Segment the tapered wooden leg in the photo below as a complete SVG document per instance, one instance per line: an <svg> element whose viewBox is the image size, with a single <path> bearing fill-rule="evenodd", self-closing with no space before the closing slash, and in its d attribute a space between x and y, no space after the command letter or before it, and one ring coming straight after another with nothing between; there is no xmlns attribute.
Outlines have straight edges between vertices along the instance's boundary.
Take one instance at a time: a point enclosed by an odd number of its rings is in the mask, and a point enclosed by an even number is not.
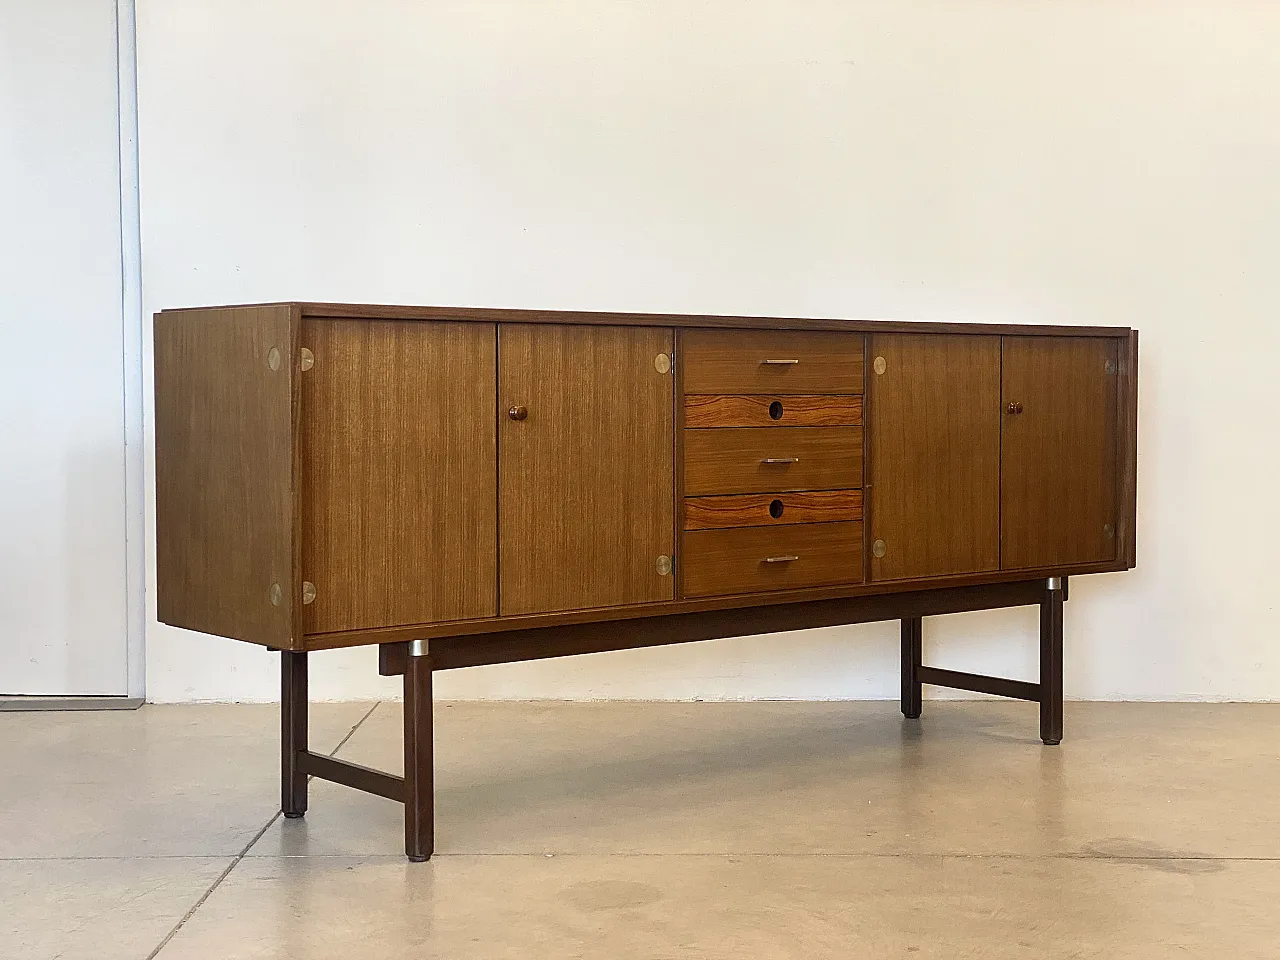
<svg viewBox="0 0 1280 960"><path fill-rule="evenodd" d="M434 839L432 690L432 667L430 658L425 651L414 652L421 642L412 643L404 678L404 770L405 848L408 859L417 863L429 859L433 851Z"/></svg>
<svg viewBox="0 0 1280 960"><path fill-rule="evenodd" d="M1046 592L1040 607L1040 733L1042 741L1049 745L1060 744L1063 733L1063 578L1048 578Z"/></svg>
<svg viewBox="0 0 1280 960"><path fill-rule="evenodd" d="M920 717L922 710L922 685L918 675L918 669L922 663L922 617L902 619L901 624L901 709L904 716L911 719Z"/></svg>
<svg viewBox="0 0 1280 960"><path fill-rule="evenodd" d="M308 670L307 653L283 651L281 669L281 716L282 810L287 818L300 818L306 813L308 801L308 788L307 775L301 771L299 756L308 749Z"/></svg>

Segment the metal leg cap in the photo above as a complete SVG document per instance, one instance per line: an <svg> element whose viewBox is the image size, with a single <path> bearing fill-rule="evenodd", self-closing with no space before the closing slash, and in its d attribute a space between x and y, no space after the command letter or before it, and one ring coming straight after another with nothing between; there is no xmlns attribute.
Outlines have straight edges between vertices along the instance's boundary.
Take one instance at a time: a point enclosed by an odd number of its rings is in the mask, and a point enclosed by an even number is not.
<svg viewBox="0 0 1280 960"><path fill-rule="evenodd" d="M300 812L285 812L284 814L287 819L300 819L304 817L306 813Z"/></svg>
<svg viewBox="0 0 1280 960"><path fill-rule="evenodd" d="M1042 742L1046 745L1059 745L1062 741L1059 739L1043 739Z"/></svg>
<svg viewBox="0 0 1280 960"><path fill-rule="evenodd" d="M417 863L427 862L430 858L428 856L408 855L407 854L407 858L410 862Z"/></svg>

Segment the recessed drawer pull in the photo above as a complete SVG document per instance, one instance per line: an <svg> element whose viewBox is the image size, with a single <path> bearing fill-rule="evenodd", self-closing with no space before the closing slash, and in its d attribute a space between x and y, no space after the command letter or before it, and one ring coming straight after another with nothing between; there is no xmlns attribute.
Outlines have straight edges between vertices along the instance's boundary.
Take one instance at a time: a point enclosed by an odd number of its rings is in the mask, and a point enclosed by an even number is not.
<svg viewBox="0 0 1280 960"><path fill-rule="evenodd" d="M760 460L760 463L765 464L790 464L799 462L797 457L783 457L781 458L764 458Z"/></svg>
<svg viewBox="0 0 1280 960"><path fill-rule="evenodd" d="M799 359L765 359L761 361L761 365L795 365L799 363Z"/></svg>
<svg viewBox="0 0 1280 960"><path fill-rule="evenodd" d="M799 559L799 555L785 555L781 556L766 557L763 562L768 563L778 563L795 561Z"/></svg>

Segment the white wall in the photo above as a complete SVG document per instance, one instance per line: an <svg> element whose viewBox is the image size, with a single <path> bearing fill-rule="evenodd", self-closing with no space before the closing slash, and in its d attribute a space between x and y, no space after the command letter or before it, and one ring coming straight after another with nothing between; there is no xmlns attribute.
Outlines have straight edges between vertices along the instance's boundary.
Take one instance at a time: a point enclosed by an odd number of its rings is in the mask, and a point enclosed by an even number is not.
<svg viewBox="0 0 1280 960"><path fill-rule="evenodd" d="M1074 581L1067 617L1066 692L1078 698L1276 698L1280 693L1274 549L1278 534L1280 273L1280 5L1261 2L838 0L323 2L316 0L141 0L139 14L145 308L278 298L975 321L1130 324L1142 330L1138 571ZM442 697L896 697L897 627L894 623L449 673L437 683ZM265 652L152 624L148 635L150 692L156 700L274 697L276 661ZM1035 612L1019 610L927 621L926 654L937 664L1024 677L1035 675ZM366 697L396 689L375 677L371 651L314 656L317 696Z"/></svg>
<svg viewBox="0 0 1280 960"><path fill-rule="evenodd" d="M124 336L123 326L116 0L0 0L0 694L123 695L128 690Z"/></svg>

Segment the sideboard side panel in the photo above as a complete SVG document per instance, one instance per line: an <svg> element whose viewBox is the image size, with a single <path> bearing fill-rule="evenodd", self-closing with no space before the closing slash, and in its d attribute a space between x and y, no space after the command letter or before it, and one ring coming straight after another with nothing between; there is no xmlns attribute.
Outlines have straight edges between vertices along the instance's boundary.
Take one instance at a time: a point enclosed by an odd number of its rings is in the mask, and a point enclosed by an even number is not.
<svg viewBox="0 0 1280 960"><path fill-rule="evenodd" d="M366 320L306 319L301 342L314 352L315 367L302 375L301 522L303 577L315 585L315 599L302 608L306 634L483 618L497 615L496 426L496 327L492 324Z"/></svg>
<svg viewBox="0 0 1280 960"><path fill-rule="evenodd" d="M1118 496L1118 534L1119 538L1118 557L1129 569L1136 566L1138 397L1138 332L1134 329L1121 347L1120 379L1118 393L1120 461Z"/></svg>
<svg viewBox="0 0 1280 960"><path fill-rule="evenodd" d="M288 304L157 313L154 325L157 578L158 619L166 624L286 649L300 648L301 636L293 624L299 589L296 574L294 528L294 439L296 430L297 334L299 310Z"/></svg>

